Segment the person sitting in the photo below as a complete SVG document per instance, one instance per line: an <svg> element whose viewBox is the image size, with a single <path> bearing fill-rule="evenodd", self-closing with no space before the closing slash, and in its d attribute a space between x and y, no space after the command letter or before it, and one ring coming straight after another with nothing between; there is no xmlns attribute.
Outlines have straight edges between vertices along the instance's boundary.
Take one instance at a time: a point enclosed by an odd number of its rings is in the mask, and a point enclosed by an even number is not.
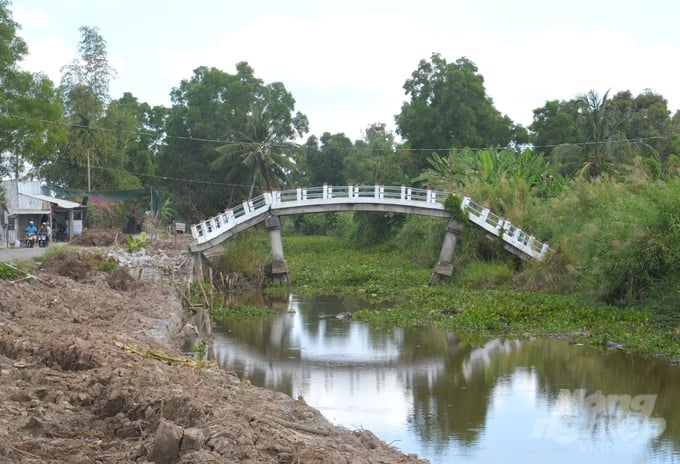
<svg viewBox="0 0 680 464"><path fill-rule="evenodd" d="M38 233L37 232L37 228L34 223L33 221L29 221L29 223L27 227L25 229L25 233L29 235Z"/></svg>
<svg viewBox="0 0 680 464"><path fill-rule="evenodd" d="M43 233L46 237L46 243L48 243L50 238L50 229L46 222L43 222L39 230L39 235L43 235Z"/></svg>
<svg viewBox="0 0 680 464"><path fill-rule="evenodd" d="M33 221L29 221L29 223L27 227L26 225L25 232L25 237L26 245L27 247L31 247L35 244L37 229Z"/></svg>

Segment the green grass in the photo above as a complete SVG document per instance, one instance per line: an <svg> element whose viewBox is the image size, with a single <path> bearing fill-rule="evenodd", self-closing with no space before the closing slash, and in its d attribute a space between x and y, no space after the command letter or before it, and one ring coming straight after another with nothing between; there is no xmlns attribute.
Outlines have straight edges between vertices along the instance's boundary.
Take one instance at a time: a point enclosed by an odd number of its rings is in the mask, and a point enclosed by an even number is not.
<svg viewBox="0 0 680 464"><path fill-rule="evenodd" d="M261 318L268 317L276 313L271 308L263 308L245 304L235 304L227 307L215 307L211 309L211 315L216 319L241 318Z"/></svg>
<svg viewBox="0 0 680 464"><path fill-rule="evenodd" d="M284 238L284 247L292 281L292 287L296 292L306 294L318 294L357 295L385 301L393 301L401 289L427 284L431 271L412 262L388 245L369 248L355 249L347 242L336 238L321 236L290 236Z"/></svg>
<svg viewBox="0 0 680 464"><path fill-rule="evenodd" d="M102 263L97 266L96 270L100 272L111 273L115 272L118 268L118 263L115 261L103 261Z"/></svg>
<svg viewBox="0 0 680 464"><path fill-rule="evenodd" d="M20 278L25 275L13 265L8 264L0 261L0 280L14 280Z"/></svg>
<svg viewBox="0 0 680 464"><path fill-rule="evenodd" d="M44 252L43 254L34 258L37 262L43 262L55 257L59 255L66 254L72 256L78 255L78 250L74 247L64 244L51 244Z"/></svg>

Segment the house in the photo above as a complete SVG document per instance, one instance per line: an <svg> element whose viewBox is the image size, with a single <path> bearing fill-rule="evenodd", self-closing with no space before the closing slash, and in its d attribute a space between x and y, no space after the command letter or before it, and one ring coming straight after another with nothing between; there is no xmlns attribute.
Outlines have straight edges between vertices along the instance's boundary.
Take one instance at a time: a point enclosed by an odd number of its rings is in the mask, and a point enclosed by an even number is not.
<svg viewBox="0 0 680 464"><path fill-rule="evenodd" d="M34 221L38 228L44 221L52 227L52 240L70 240L82 233L83 217L85 206L75 202L43 194L42 181L29 181L7 180L1 182L5 192L6 203L1 206L0 225L2 229L0 236L0 247L14 246L24 238L24 230L30 221Z"/></svg>

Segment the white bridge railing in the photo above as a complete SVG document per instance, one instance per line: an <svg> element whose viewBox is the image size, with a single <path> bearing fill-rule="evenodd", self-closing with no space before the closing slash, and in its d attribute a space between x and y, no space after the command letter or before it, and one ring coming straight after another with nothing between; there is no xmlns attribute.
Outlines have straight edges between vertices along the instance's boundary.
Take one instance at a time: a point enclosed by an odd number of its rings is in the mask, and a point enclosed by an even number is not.
<svg viewBox="0 0 680 464"><path fill-rule="evenodd" d="M504 241L530 256L541 261L549 249L549 243L537 241L533 235L530 235L515 226L509 221L498 216L486 208L465 196L461 205L461 209L468 213L469 220L491 233L497 236L501 236Z"/></svg>
<svg viewBox="0 0 680 464"><path fill-rule="evenodd" d="M447 192L414 188L404 186L398 187L377 185L373 186L335 186L325 185L321 187L303 188L268 192L244 202L240 205L191 226L191 234L198 244L207 242L243 223L260 216L264 216L272 210L310 206L356 203L408 206L445 211L444 202L451 194ZM470 220L487 231L501 238L506 242L535 259L541 260L549 248L548 244L536 241L534 237L527 234L507 221L494 214L468 197L464 197L461 204L462 211L467 212Z"/></svg>

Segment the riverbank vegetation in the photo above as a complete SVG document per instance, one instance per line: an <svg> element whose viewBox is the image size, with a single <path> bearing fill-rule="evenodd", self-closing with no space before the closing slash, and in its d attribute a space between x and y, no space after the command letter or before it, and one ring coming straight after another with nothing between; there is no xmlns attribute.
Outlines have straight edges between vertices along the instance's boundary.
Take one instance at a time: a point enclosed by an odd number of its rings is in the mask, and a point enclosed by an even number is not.
<svg viewBox="0 0 680 464"><path fill-rule="evenodd" d="M634 350L676 356L680 314L680 112L671 113L666 98L647 89L636 96L627 90L599 93L590 89L568 101L549 101L534 110L533 122L525 128L505 116L486 93L484 78L473 61L462 56L451 63L437 52L422 60L403 83L406 99L397 115L385 115L394 123L395 133L383 122L369 123L358 141L340 133L309 134L309 121L282 82L264 83L246 61L235 64L235 74L200 65L173 88L171 107L151 107L128 92L113 100L107 91L115 70L109 65L105 40L96 27L82 26L77 59L65 64L58 87L43 75L21 71L20 62L29 54L7 2L0 0L0 22L8 32L0 42L11 52L0 68L8 86L0 91L0 100L7 116L0 121L0 135L5 134L0 166L0 174L17 179L34 175L80 202L89 197L86 218L106 218L112 228L125 217L137 228L159 210L159 205L115 205L96 196L108 192L151 188L169 197L156 219L171 228L213 216L267 191L319 185L407 185L451 193L448 208L456 217L462 195L467 195L551 246L550 254L541 264L521 261L472 224L466 224L453 264L453 275L431 289L426 283L441 246L445 223L441 220L388 213L331 213L284 218L284 247L294 290L355 294L388 304L393 310L380 312L380 318L397 323L436 323L476 332L538 333L581 332L598 342L610 337ZM222 274L239 272L257 285L265 280L269 255L266 234L247 233L226 247L216 267Z"/></svg>
<svg viewBox="0 0 680 464"><path fill-rule="evenodd" d="M354 317L368 322L401 325L432 324L473 335L564 336L596 344L614 342L633 352L672 358L680 356L680 319L678 313L680 274L676 271L680 249L678 231L680 181L674 175L655 179L641 162L627 166L625 174L596 180L574 178L547 196L532 195L532 188L517 178L503 177L495 183L467 181L463 187L494 210L511 215L514 223L550 242L552 251L544 262L524 262L503 249L499 240L490 238L473 224L467 222L454 261L454 274L435 287L427 284L442 241L446 220L414 216L406 217L381 213L336 213L287 219L283 223L284 246L292 283L289 287L270 287L267 291L336 294L362 298L384 309L360 311ZM225 254L230 262L265 263L269 252L266 232L258 231L226 245ZM361 234L382 220L381 234L373 233L370 245Z"/></svg>
<svg viewBox="0 0 680 464"><path fill-rule="evenodd" d="M562 294L522 289L526 280L534 280L541 269L549 268L550 264L529 266L525 269L515 270L513 259L499 259L492 262L471 264L468 270L462 269L445 283L433 287L427 284L432 267L415 261L398 247L398 240L370 247L354 245L352 241L328 236L288 235L283 239L292 281L291 286L269 286L267 293L333 294L366 301L366 309L354 313L354 318L368 323L407 326L433 324L477 339L500 335L517 336L557 336L597 345L612 342L622 345L628 351L670 358L680 357L680 342L675 321L663 308L646 306L613 306L593 298L588 294L568 293ZM260 245L260 260L266 260L267 251L264 231L243 240Z"/></svg>
<svg viewBox="0 0 680 464"><path fill-rule="evenodd" d="M294 292L308 294L335 294L367 301L366 309L354 314L354 318L370 323L406 326L433 324L476 339L499 335L520 336L557 336L597 345L613 342L632 352L671 358L680 356L680 340L675 322L662 309L642 306L619 307L606 304L587 295L570 293L564 294L523 290L524 280L534 279L523 274L540 274L540 269L513 270L513 260L474 264L466 271L462 270L449 281L437 286L427 285L431 268L413 261L392 242L378 246L353 248L352 242L319 236L290 236L284 239L292 281L291 287L269 287L269 293Z"/></svg>

